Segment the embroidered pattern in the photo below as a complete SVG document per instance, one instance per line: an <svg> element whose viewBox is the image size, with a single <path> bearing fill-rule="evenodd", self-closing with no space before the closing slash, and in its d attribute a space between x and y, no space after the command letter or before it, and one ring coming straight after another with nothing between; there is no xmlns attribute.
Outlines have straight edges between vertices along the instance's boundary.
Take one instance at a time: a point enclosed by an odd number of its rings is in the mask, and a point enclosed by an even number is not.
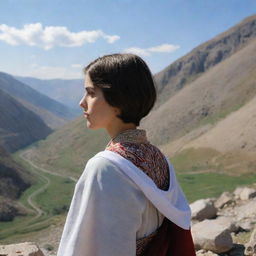
<svg viewBox="0 0 256 256"><path fill-rule="evenodd" d="M106 149L117 153L129 160L135 165L139 168L145 173L154 181L158 188L164 190L168 190L169 184L169 177L168 164L164 156L158 148L148 142L146 135L146 131L139 129L130 129L132 130L127 130L121 133L109 142ZM156 231L144 238L142 238L136 241L136 256L142 256L145 249L148 244L158 232Z"/></svg>

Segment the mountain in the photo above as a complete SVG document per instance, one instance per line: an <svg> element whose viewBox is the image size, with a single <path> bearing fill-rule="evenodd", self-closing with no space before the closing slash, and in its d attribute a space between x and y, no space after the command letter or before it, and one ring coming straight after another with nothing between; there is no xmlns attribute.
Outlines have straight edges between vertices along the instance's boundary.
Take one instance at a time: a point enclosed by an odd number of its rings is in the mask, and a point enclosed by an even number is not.
<svg viewBox="0 0 256 256"><path fill-rule="evenodd" d="M28 145L38 140L46 138L52 131L43 121L42 119L33 112L26 108L14 98L9 95L0 89L0 145L6 149L7 151L12 152Z"/></svg>
<svg viewBox="0 0 256 256"><path fill-rule="evenodd" d="M167 95L166 99L162 98L158 106L142 121L141 128L146 128L150 142L161 147L164 153L172 158L178 170L183 170L180 165L186 162L186 170L193 170L194 159L204 165L200 171L208 171L210 162L214 164L212 171L223 167L222 171L232 172L233 168L225 169L225 162L229 167L236 156L245 163L250 165L250 168L239 168L235 173L250 172L254 170L256 163L249 161L255 152L254 145L248 142L253 140L253 133L248 133L248 137L244 137L248 146L240 147L239 151L231 156L231 151L236 150L235 142L230 146L226 155L217 148L204 145L208 149L202 148L194 149L184 147L201 136L205 135L218 124L237 111L239 116L242 110L256 96L256 45L255 32L256 16L252 16L232 28L193 50L185 56L179 59L177 63L182 63L179 75L188 81L184 86L176 87L179 76L167 76L176 72L175 65L171 65L156 75L157 86L160 93ZM70 173L74 172L78 173L84 165L85 161L96 152L104 148L109 138L104 133L100 134L96 131L87 130L85 126L85 119L81 117L50 135L46 140L37 144L36 148L32 148L27 151L27 157L46 168ZM186 72L185 63L192 63L199 51L206 57L203 62L199 61L204 67L198 72L190 73L190 83ZM211 62L211 57L216 50L223 53L221 58ZM163 85L159 83L160 74L171 79ZM240 137L238 128L230 140ZM240 132L245 135L247 127L243 125ZM230 135L227 129L225 137ZM212 141L219 141L215 136ZM225 139L218 142L225 144ZM189 56L194 56L189 62ZM237 116L236 120L240 120Z"/></svg>
<svg viewBox="0 0 256 256"><path fill-rule="evenodd" d="M83 83L85 82L81 79L73 79L69 80L57 79L45 80L28 77L22 77L16 76L15 78L20 81L28 85L32 88L38 91L52 99L53 99L67 106L73 110L77 114L81 113L80 109L79 104L78 104L84 92Z"/></svg>
<svg viewBox="0 0 256 256"><path fill-rule="evenodd" d="M256 93L255 78L256 80L256 40L254 39L241 49L225 60L211 68L187 86L182 89L149 115L143 122L143 127L146 127L153 143L160 145L171 142L200 127L205 126L210 123L226 116L233 111L238 109L254 97Z"/></svg>
<svg viewBox="0 0 256 256"><path fill-rule="evenodd" d="M75 117L75 114L66 106L60 103L55 101L44 95L38 92L30 87L15 79L11 75L1 72L0 73L0 89L4 91L13 97L18 101L24 106L32 111L41 117L47 125L54 129L62 125Z"/></svg>
<svg viewBox="0 0 256 256"><path fill-rule="evenodd" d="M211 198L219 196L223 191L232 191L235 187L256 182L256 143L255 139L256 113L256 39L252 36L255 32L255 24L256 16L253 16L197 48L201 51L206 51L207 58L213 53L206 47L209 42L215 42L221 52L225 52L224 48L233 50L228 51L228 55L210 65L203 61L204 67L202 71L191 74L187 77L186 69L181 68L177 76L173 75L169 83L157 85L160 98L158 105L143 121L141 127L146 129L150 141L155 144L169 157L176 171L177 178L189 200L209 197ZM85 118L81 116L52 133L44 140L36 143L22 152L24 157L29 159L37 165L51 171L77 178L80 176L87 160L105 147L110 138L103 131L87 130ZM52 237L48 237L56 227L51 227L37 233L40 238L44 236L53 241ZM188 65L188 56L196 56L194 50L179 59L183 66ZM170 75L175 73L175 67L172 63L167 69ZM175 87L183 76L186 82L181 86ZM232 39L231 35L241 35L235 44ZM62 231L65 217L58 227L59 235ZM158 74L165 74L164 70Z"/></svg>
<svg viewBox="0 0 256 256"><path fill-rule="evenodd" d="M201 75L239 50L244 46L248 44L250 40L256 38L256 15L247 18L237 25L224 32L212 39L200 45L187 54L176 61L155 75L155 79L158 91L158 101L156 105L159 106L175 94L184 87L191 84L191 82L197 79Z"/></svg>
<svg viewBox="0 0 256 256"><path fill-rule="evenodd" d="M16 215L20 214L24 214L24 210L14 201L19 198L23 191L24 191L31 185L32 181L29 173L22 169L2 147L0 147L0 221L9 221L13 219Z"/></svg>

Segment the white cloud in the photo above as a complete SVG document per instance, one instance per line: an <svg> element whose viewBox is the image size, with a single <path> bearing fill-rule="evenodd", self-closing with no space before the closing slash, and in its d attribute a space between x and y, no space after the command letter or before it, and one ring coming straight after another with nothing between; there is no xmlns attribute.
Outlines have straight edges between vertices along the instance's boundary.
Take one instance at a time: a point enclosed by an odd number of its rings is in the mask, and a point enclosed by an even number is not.
<svg viewBox="0 0 256 256"><path fill-rule="evenodd" d="M128 48L124 50L124 52L129 53L131 53L142 56L149 56L150 54L148 50L146 49L144 49L136 47L130 47L132 48Z"/></svg>
<svg viewBox="0 0 256 256"><path fill-rule="evenodd" d="M161 45L160 45L148 48L144 48L133 47L125 49L124 52L129 53L138 54L136 55L145 56L149 56L153 53L168 53L173 52L180 48L180 46L178 45L167 44L163 44Z"/></svg>
<svg viewBox="0 0 256 256"><path fill-rule="evenodd" d="M74 32L69 31L66 27L56 26L49 26L43 27L41 23L35 23L33 24L28 24L24 25L22 29L16 29L18 28L8 26L4 24L0 25L0 40L4 41L11 45L21 45L21 44L40 47L46 50L50 49L57 46L66 47L77 47L81 46L86 43L94 43L97 39L101 38L105 39L109 43L113 43L121 38L116 35L106 35L103 31L99 30L86 31Z"/></svg>
<svg viewBox="0 0 256 256"><path fill-rule="evenodd" d="M162 52L166 53L166 52L170 53L168 52L173 52L180 48L180 46L179 45L163 44L161 45L149 48L148 47L148 51L153 52L159 52L163 53Z"/></svg>

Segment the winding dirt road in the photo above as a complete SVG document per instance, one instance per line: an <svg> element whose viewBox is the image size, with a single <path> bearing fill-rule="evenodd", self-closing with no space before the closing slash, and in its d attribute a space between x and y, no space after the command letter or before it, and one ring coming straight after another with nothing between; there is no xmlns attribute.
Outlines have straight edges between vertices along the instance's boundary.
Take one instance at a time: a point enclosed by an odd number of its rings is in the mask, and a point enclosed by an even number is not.
<svg viewBox="0 0 256 256"><path fill-rule="evenodd" d="M43 179L46 181L46 184L45 184L37 190L32 193L28 198L27 201L30 206L34 209L37 214L33 219L34 220L38 218L42 215L46 213L38 207L32 200L33 198L41 193L43 193L50 184L51 183L50 179L42 174L37 173L39 172L33 171L35 172ZM26 158L24 156L26 152L24 152L19 154L20 158L22 159L38 170L44 173L47 173L56 176L60 177L67 178L75 182L77 182L77 179L73 177L64 175L57 173L55 173L46 169L40 167L36 165L30 160Z"/></svg>

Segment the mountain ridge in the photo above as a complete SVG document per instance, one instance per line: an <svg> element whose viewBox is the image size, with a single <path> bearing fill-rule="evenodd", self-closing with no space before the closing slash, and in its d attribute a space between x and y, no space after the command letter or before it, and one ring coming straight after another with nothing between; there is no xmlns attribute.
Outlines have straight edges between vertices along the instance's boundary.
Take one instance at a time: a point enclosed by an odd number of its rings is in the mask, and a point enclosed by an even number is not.
<svg viewBox="0 0 256 256"><path fill-rule="evenodd" d="M12 76L6 73L0 72L0 88L13 97L23 105L26 107L31 109L34 113L38 115L44 120L46 124L52 128L55 128L62 125L69 120L75 117L75 116L70 109L62 104L51 99L45 95L42 94L25 84L17 80Z"/></svg>
<svg viewBox="0 0 256 256"><path fill-rule="evenodd" d="M14 98L12 97L4 91L0 89L0 146L4 147L8 152L13 152L34 142L41 139L45 139L52 131L44 122L42 119L33 112L26 108Z"/></svg>
<svg viewBox="0 0 256 256"><path fill-rule="evenodd" d="M171 97L185 86L188 85L204 72L222 61L243 47L250 40L256 37L256 15L252 15L224 32L192 49L189 53L174 62L158 73L154 76L158 91L158 101L155 107L159 106Z"/></svg>

